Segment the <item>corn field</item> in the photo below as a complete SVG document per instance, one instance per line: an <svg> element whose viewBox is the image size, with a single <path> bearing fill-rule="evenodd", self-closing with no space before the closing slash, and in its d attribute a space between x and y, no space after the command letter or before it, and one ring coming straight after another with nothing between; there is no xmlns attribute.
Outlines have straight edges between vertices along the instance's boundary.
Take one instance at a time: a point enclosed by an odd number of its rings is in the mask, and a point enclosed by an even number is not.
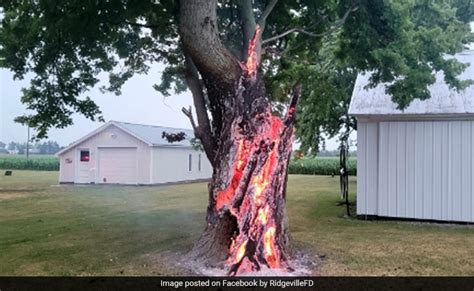
<svg viewBox="0 0 474 291"><path fill-rule="evenodd" d="M311 158L291 159L289 166L289 173L292 174L319 175L339 175L339 157L317 157L315 158ZM356 165L357 161L355 157L353 157L348 159L348 169L349 175L356 175Z"/></svg>
<svg viewBox="0 0 474 291"><path fill-rule="evenodd" d="M26 156L22 155L0 155L0 169L13 170L28 170L51 171L59 171L59 160L57 157L50 155L31 155L27 161Z"/></svg>
<svg viewBox="0 0 474 291"><path fill-rule="evenodd" d="M28 170L51 171L59 171L59 160L57 157L50 155L34 155L30 156L28 162L25 155L0 155L0 169L13 170ZM292 159L289 166L289 173L292 174L319 175L339 175L339 157L318 157L316 158L312 158ZM348 167L349 175L356 175L356 158L354 157L348 160Z"/></svg>

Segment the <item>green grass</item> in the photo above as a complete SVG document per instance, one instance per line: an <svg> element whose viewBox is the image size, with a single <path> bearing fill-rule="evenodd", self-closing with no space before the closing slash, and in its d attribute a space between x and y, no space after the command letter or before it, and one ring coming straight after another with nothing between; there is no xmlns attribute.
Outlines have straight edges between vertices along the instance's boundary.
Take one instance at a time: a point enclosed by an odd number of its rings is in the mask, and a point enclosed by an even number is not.
<svg viewBox="0 0 474 291"><path fill-rule="evenodd" d="M0 169L15 170L28 170L51 171L59 171L59 160L56 156L52 155L30 155L28 160L26 159L26 155L14 155L0 154Z"/></svg>
<svg viewBox="0 0 474 291"><path fill-rule="evenodd" d="M162 252L171 251L185 252L190 249L204 227L205 212L207 197L205 183L172 186L152 187L89 186L56 186L58 172L15 171L11 177L0 176L0 275L174 275L170 263L157 259ZM338 198L337 191L338 179L325 176L289 176L288 205L293 246L325 257L318 274L333 275L474 275L474 228L466 226L452 226L403 222L376 221L372 222L345 218L343 207L337 206ZM355 190L355 180L351 177L351 191Z"/></svg>
<svg viewBox="0 0 474 291"><path fill-rule="evenodd" d="M289 172L292 174L317 175L339 175L340 167L339 157L314 157L316 158L311 158L291 159L289 166ZM347 164L349 175L356 176L357 161L355 157L350 157Z"/></svg>

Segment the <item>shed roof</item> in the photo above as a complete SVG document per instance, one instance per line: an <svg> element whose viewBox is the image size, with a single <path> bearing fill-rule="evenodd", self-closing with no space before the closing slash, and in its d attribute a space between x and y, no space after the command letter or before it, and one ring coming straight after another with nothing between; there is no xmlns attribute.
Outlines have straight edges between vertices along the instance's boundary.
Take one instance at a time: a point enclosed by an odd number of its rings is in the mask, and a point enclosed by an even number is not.
<svg viewBox="0 0 474 291"><path fill-rule="evenodd" d="M193 130L187 129L167 127L151 125L137 124L125 122L115 121L109 121L113 124L133 135L145 142L153 146L191 146L190 142L194 135ZM164 131L168 133L175 133L184 132L186 135L185 139L179 142L169 143L166 139L162 138L162 134Z"/></svg>
<svg viewBox="0 0 474 291"><path fill-rule="evenodd" d="M385 92L385 84L378 84L375 88L369 89L363 88L369 84L370 73L358 74L354 88L351 103L349 109L349 114L354 115L397 115L401 116L408 115L467 115L474 114L474 84L458 92L447 85L444 80L443 72L436 73L436 79L435 83L429 86L431 98L424 100L414 99L406 109L402 110L397 109L397 105L392 101L391 96ZM470 64L466 69L459 77L461 80L474 79L474 50L468 50L455 55L454 57L461 62Z"/></svg>
<svg viewBox="0 0 474 291"><path fill-rule="evenodd" d="M181 147L191 147L191 140L194 136L193 130L188 129L165 127L161 126L138 124L116 121L110 121L92 132L67 146L56 154L58 156L92 137L102 131L111 126L115 126L138 139L151 146ZM170 133L175 133L184 132L186 135L184 141L169 143L166 139L162 138L163 131Z"/></svg>

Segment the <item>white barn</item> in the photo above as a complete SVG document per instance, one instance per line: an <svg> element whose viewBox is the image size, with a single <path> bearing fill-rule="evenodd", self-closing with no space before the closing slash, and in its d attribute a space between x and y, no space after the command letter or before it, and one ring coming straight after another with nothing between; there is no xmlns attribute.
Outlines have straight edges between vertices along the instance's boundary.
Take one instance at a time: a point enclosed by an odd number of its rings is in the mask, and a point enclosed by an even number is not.
<svg viewBox="0 0 474 291"><path fill-rule="evenodd" d="M430 88L431 98L424 101L414 100L407 109L400 111L385 92L383 84L371 89L365 89L369 75L358 75L355 86L349 111L351 115L356 116L358 122L357 137L357 214L361 216L374 216L443 221L474 222L474 84L461 92L450 89L444 81L442 74L438 74L436 82ZM459 78L463 79L474 79L474 51L467 51L454 56L461 62L471 64Z"/></svg>
<svg viewBox="0 0 474 291"><path fill-rule="evenodd" d="M66 183L89 184L91 183L148 185L209 179L212 174L212 168L204 152L195 150L189 141L194 135L192 130L171 128L157 126L134 124L114 121L110 121L57 153L60 160L60 168L59 183ZM186 139L179 142L170 143L161 137L163 131L170 133L185 132Z"/></svg>

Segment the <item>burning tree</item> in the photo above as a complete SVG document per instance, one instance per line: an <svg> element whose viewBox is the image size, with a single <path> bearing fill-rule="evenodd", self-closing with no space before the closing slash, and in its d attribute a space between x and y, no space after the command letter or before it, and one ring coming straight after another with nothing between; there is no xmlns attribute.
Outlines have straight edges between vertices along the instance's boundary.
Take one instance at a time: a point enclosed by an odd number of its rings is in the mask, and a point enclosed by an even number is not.
<svg viewBox="0 0 474 291"><path fill-rule="evenodd" d="M218 47L218 35L214 32L216 19L209 17L207 25L203 25L202 18L193 17L197 11L206 18L210 11L215 11L216 1L200 1L188 2L182 1L181 6L181 19L187 19L181 23L181 33L185 50L194 60L202 75L208 91L216 90L215 94L221 98L223 94L226 99L215 107L221 115L219 142L211 156L214 168L214 175L209 187L209 205L207 215L208 224L201 238L194 248L194 254L198 257L209 256L213 259L221 260L226 258L230 266L230 274L234 275L239 273L259 270L262 265L274 268L289 267L285 265L289 252L289 243L288 228L285 205L285 194L288 162L290 157L293 139L293 125L295 118L297 100L301 93L301 88L296 86L290 103L283 119L273 115L271 105L267 96L259 68L261 56L261 34L266 16L276 2L270 3L266 13L252 29L253 35L248 43L246 59L241 63L232 60L225 49ZM209 41L214 44L210 57L220 59L222 63L214 61L212 67L205 63L208 49L199 48L199 40L203 35L216 38ZM235 79L228 79L231 71L236 71ZM216 84L221 85L215 89Z"/></svg>
<svg viewBox="0 0 474 291"><path fill-rule="evenodd" d="M468 84L455 79L464 66L442 56L461 50L469 35L467 23L473 15L464 13L466 9L452 9L471 5L469 1L452 0L442 3L427 1L410 1L406 3L394 3L389 1L277 0L225 0L142 1L139 5L129 0L91 1L11 1L1 1L3 16L0 32L0 65L11 69L19 79L29 72L33 73L30 87L24 89L22 100L35 114L16 118L36 128L39 137L45 137L50 127L65 127L72 124L71 114L76 111L93 120L102 118L95 102L82 94L98 83L98 73L110 72L110 86L102 88L119 94L121 86L136 73L147 73L151 63L158 62L167 65L155 89L167 96L172 87L178 92L189 89L193 97L197 120L190 109L183 109L214 169L212 180L209 185L209 200L206 229L191 253L212 263L227 262L232 275L259 269L264 266L272 268L290 268L287 262L290 254L288 223L285 205L288 160L290 156L298 97L306 99L303 115L318 114L331 106L312 108L314 92L322 92L321 98L329 103L334 99L315 86L321 52L333 47L339 59L349 60L353 69L374 71L373 82L391 82L386 89L403 108L414 98L429 98L426 87L434 82L433 70L443 70L449 83L459 89ZM334 35L334 46L325 45L327 35ZM318 128L305 128L318 134Z"/></svg>

